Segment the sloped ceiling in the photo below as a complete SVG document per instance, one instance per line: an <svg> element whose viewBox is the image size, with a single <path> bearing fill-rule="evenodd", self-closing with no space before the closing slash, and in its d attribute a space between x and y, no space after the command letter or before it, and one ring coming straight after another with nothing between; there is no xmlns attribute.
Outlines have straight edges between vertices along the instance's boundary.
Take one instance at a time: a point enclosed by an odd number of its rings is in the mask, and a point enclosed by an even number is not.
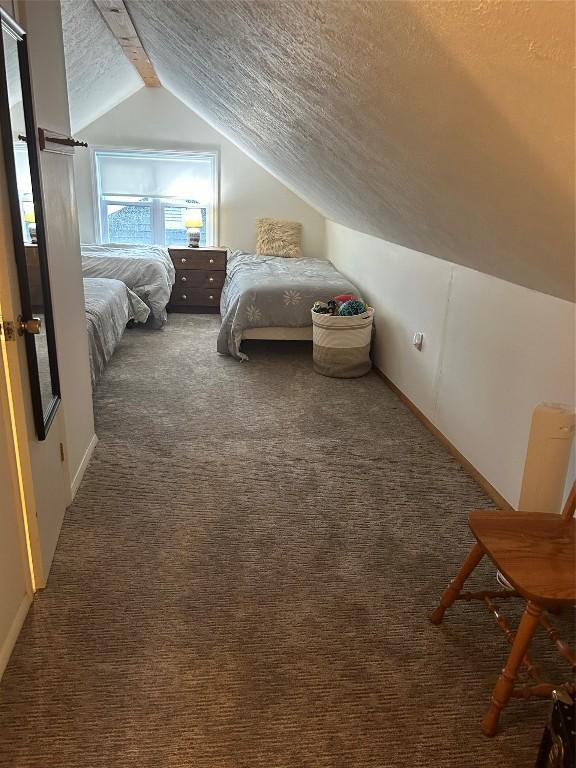
<svg viewBox="0 0 576 768"><path fill-rule="evenodd" d="M573 205L574 159L574 5L570 2L477 0L470 2L379 0L125 0L133 22L164 86L329 218L355 229L563 298L574 299L574 230Z"/></svg>
<svg viewBox="0 0 576 768"><path fill-rule="evenodd" d="M92 0L61 0L62 10L63 33L71 123L72 130L77 131L89 124L144 86L143 81L124 54L119 44L114 38Z"/></svg>

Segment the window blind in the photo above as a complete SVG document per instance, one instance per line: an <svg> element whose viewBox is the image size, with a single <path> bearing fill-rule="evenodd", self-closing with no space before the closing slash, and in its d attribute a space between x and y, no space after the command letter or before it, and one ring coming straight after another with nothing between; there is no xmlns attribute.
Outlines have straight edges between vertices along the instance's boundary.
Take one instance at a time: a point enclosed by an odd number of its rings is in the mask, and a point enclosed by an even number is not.
<svg viewBox="0 0 576 768"><path fill-rule="evenodd" d="M196 201L201 205L205 204L214 205L215 188L216 153L197 153L173 156L168 153L120 152L96 152L100 194L108 196L127 196L187 199Z"/></svg>

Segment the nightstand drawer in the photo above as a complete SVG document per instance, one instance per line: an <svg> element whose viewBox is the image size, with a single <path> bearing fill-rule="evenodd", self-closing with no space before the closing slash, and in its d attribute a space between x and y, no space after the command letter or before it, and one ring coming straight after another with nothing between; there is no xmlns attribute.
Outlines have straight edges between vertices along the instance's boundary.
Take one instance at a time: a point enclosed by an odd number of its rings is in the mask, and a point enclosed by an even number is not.
<svg viewBox="0 0 576 768"><path fill-rule="evenodd" d="M179 306L190 306L207 307L212 306L219 307L221 291L219 288L213 290L209 289L201 289L195 288L189 289L181 285L175 285L172 290L170 301L170 305Z"/></svg>
<svg viewBox="0 0 576 768"><path fill-rule="evenodd" d="M191 289L204 288L220 288L224 285L225 275L225 271L212 271L196 269L187 269L185 270L177 269L175 286L184 286Z"/></svg>
<svg viewBox="0 0 576 768"><path fill-rule="evenodd" d="M176 269L195 270L208 270L225 271L226 267L226 251L210 251L192 248L186 249L169 249L170 255Z"/></svg>

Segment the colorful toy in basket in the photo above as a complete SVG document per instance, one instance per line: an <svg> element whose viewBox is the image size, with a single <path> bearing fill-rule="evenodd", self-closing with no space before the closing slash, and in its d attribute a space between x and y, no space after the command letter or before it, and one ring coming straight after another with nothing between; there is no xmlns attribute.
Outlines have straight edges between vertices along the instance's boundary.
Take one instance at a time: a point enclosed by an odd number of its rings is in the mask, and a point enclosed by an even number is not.
<svg viewBox="0 0 576 768"><path fill-rule="evenodd" d="M336 297L335 295L334 300L340 304L342 304L351 300L360 298L355 295L351 294L342 294L337 296Z"/></svg>
<svg viewBox="0 0 576 768"><path fill-rule="evenodd" d="M339 304L336 300L332 299L328 301L328 307L331 315L334 316L338 314L339 308Z"/></svg>
<svg viewBox="0 0 576 768"><path fill-rule="evenodd" d="M352 316L365 313L370 307L360 298L351 294L342 294L331 299L327 302L320 301L316 301L312 307L312 311L318 314L324 314L334 316Z"/></svg>
<svg viewBox="0 0 576 768"><path fill-rule="evenodd" d="M338 314L342 316L349 316L358 315L362 314L367 311L367 305L363 300L359 299L352 299L347 301L340 305Z"/></svg>

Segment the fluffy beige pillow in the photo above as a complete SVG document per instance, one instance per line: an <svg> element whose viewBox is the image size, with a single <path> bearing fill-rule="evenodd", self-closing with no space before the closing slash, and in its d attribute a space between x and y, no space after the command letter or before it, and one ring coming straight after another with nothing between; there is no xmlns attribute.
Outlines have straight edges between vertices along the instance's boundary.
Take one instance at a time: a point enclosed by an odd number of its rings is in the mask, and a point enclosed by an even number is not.
<svg viewBox="0 0 576 768"><path fill-rule="evenodd" d="M302 256L301 248L302 226L299 222L286 221L268 218L261 218L256 220L257 236L257 242L256 251L257 255L267 255L291 258L297 258Z"/></svg>

